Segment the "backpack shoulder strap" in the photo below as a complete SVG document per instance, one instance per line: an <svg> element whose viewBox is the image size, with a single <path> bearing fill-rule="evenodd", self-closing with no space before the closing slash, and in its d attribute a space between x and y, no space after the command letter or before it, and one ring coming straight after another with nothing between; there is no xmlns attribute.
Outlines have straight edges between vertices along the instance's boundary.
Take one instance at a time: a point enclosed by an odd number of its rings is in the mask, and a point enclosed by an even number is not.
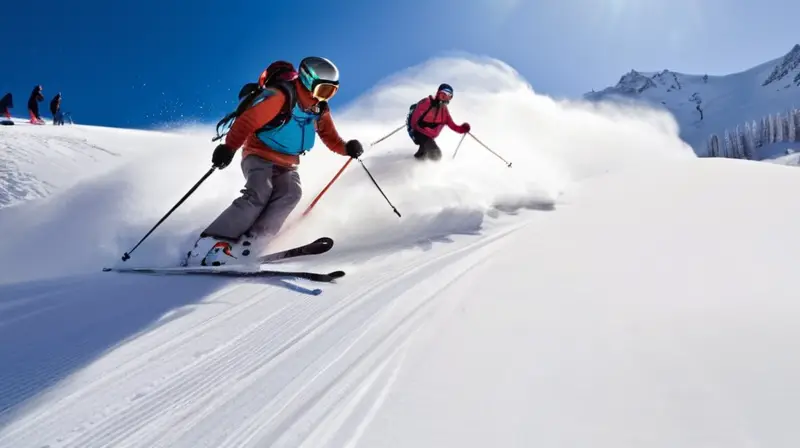
<svg viewBox="0 0 800 448"><path fill-rule="evenodd" d="M266 123L257 129L253 134L257 135L263 132L281 127L287 123L291 118L294 108L297 104L298 101L294 83L287 81L277 81L268 86L273 90L283 92L286 98L286 100L280 112L270 122Z"/></svg>
<svg viewBox="0 0 800 448"><path fill-rule="evenodd" d="M280 81L275 83L275 87L284 93L287 99L284 107L287 112L291 113L297 103L297 94L294 83L285 81Z"/></svg>
<svg viewBox="0 0 800 448"><path fill-rule="evenodd" d="M434 107L435 107L439 108L434 104L434 100L429 97L428 99L430 99L428 108L421 114L420 114L419 118L417 122L417 126L420 127L423 122L424 118Z"/></svg>
<svg viewBox="0 0 800 448"><path fill-rule="evenodd" d="M291 115L294 108L297 103L297 95L293 83L283 81L279 81L274 83L269 87L275 90L283 93L286 99L282 108L278 115L272 120L260 128L259 131L267 129L281 126L286 123Z"/></svg>

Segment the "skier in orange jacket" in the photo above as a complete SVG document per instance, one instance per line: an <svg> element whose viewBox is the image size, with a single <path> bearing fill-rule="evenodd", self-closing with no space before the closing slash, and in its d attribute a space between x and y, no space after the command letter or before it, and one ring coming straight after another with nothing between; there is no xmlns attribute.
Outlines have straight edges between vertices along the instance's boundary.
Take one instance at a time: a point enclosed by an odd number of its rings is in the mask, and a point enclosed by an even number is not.
<svg viewBox="0 0 800 448"><path fill-rule="evenodd" d="M340 155L358 158L363 152L362 144L357 140L344 141L333 124L328 102L339 89L339 71L331 61L320 57L309 57L302 60L296 73L290 63L281 61L271 64L258 84L266 87L251 95L244 93L249 102L233 123L224 143L216 147L212 159L212 164L222 170L229 165L237 149L244 145L241 165L246 181L242 194L203 231L193 250L189 252L185 265L220 265L242 262L251 254L257 239L259 247L277 233L303 196L297 168L302 155L313 149L316 134L330 150Z"/></svg>

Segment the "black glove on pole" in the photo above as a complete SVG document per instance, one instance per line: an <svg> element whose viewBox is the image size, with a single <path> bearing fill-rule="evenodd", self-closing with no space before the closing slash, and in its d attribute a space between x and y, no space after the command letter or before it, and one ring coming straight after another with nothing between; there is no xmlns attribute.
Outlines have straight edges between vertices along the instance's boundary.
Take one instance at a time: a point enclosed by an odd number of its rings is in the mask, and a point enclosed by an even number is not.
<svg viewBox="0 0 800 448"><path fill-rule="evenodd" d="M229 165L233 158L235 151L231 149L224 144L219 144L215 149L212 156L212 165L219 169L223 169Z"/></svg>
<svg viewBox="0 0 800 448"><path fill-rule="evenodd" d="M354 159L358 159L364 152L362 144L357 140L350 140L346 143L345 148L347 155Z"/></svg>

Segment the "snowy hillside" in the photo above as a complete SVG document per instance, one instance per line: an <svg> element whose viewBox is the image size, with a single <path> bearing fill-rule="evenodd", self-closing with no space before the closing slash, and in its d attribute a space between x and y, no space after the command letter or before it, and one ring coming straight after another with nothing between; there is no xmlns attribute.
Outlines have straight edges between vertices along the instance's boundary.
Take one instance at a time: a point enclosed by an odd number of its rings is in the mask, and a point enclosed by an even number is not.
<svg viewBox="0 0 800 448"><path fill-rule="evenodd" d="M726 133L735 135L737 126L742 140L748 138L757 142L742 142L742 146L754 146L754 157L760 159L774 156L778 151L771 147L772 142L800 141L800 81L800 45L795 45L787 54L742 72L723 76L709 76L705 74L688 75L667 70L656 72L641 72L634 70L622 76L617 85L585 94L585 98L594 101L608 100L615 101L641 101L672 113L680 125L680 135L700 155L707 155L709 139L713 133L718 136L720 146L726 146Z"/></svg>
<svg viewBox="0 0 800 448"><path fill-rule="evenodd" d="M29 200L47 197L54 192L74 185L82 180L114 168L147 149L166 151L178 145L207 144L207 139L191 138L164 133L74 125L59 127L30 125L27 120L14 118L15 126L0 126L0 208Z"/></svg>
<svg viewBox="0 0 800 448"><path fill-rule="evenodd" d="M348 170L305 220L297 216L345 160L319 147L304 158L300 169L306 196L273 250L328 235L337 241L331 253L279 267L347 271L347 277L325 286L292 279L246 281L104 273L98 270L118 259L208 168L212 144L194 145L207 131L191 136L152 135L171 149L143 149L140 155L44 198L0 209L0 253L14 255L0 263L0 348L0 447L478 447L495 446L642 447L795 447L800 440L794 417L800 410L799 363L795 355L800 311L793 274L800 257L800 244L793 233L800 220L794 197L800 183L794 168L736 160L700 159L677 137L677 125L666 113L555 101L535 94L517 74L497 61L442 59L399 74L334 116L343 134L373 141L400 125L408 104L437 86L444 72L458 89L452 108L456 121L469 120L476 135L515 164L511 170L469 139L454 160L449 157L459 137L448 133L440 140L446 156L438 166L411 160L414 149L402 134L368 150L363 159L403 216L397 218L357 164ZM197 231L237 194L242 181L235 162L230 169L214 174L127 263L150 265L171 263ZM132 135L120 132L110 147L127 144ZM583 122L585 132L574 133L568 123Z"/></svg>

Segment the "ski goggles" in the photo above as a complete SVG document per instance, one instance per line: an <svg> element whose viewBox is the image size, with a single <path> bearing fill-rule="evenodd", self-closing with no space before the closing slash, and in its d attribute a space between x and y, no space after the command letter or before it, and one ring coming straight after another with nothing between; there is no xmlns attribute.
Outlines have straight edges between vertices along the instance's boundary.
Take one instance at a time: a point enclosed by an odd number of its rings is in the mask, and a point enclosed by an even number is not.
<svg viewBox="0 0 800 448"><path fill-rule="evenodd" d="M317 80L312 85L311 91L312 97L320 101L327 101L331 99L337 92L339 87L338 82L333 82Z"/></svg>
<svg viewBox="0 0 800 448"><path fill-rule="evenodd" d="M445 90L441 90L437 92L437 99L446 101L450 101L451 100L453 96L453 92L451 91Z"/></svg>

